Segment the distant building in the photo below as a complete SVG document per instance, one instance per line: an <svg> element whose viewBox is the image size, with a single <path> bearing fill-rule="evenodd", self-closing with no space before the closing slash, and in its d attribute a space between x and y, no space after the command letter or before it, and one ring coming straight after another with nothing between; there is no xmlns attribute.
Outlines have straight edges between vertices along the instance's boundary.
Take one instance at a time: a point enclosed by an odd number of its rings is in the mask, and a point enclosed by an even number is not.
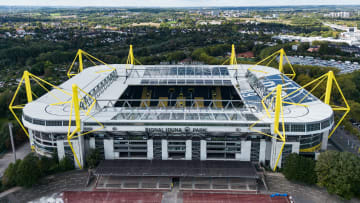
<svg viewBox="0 0 360 203"><path fill-rule="evenodd" d="M298 45L292 45L292 49L293 51L297 51L298 49Z"/></svg>
<svg viewBox="0 0 360 203"><path fill-rule="evenodd" d="M331 12L328 14L324 14L324 17L337 18L350 18L350 12Z"/></svg>

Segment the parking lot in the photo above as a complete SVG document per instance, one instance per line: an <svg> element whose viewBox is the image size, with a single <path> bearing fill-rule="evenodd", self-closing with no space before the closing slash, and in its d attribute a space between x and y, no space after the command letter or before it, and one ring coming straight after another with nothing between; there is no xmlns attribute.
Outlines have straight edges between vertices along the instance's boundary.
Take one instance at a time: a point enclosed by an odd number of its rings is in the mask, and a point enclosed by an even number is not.
<svg viewBox="0 0 360 203"><path fill-rule="evenodd" d="M308 56L288 56L288 58L291 63L291 64L306 65L316 66L325 67L334 67L339 69L340 70L340 74L344 74L354 72L352 71L360 70L360 65L356 62L344 61L346 62L341 61L329 60L323 60Z"/></svg>

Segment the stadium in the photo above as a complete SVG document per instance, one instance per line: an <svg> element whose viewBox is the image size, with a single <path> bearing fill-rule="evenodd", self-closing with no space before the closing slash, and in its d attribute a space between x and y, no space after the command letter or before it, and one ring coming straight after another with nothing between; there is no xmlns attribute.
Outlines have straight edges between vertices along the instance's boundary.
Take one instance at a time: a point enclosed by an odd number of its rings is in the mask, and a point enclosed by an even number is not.
<svg viewBox="0 0 360 203"><path fill-rule="evenodd" d="M209 168L217 161L227 163L222 173L226 174L232 166L251 167L250 163L261 163L274 169L281 166L286 156L291 153L315 154L321 150L326 150L328 139L337 127L334 120L334 108L330 103L331 88L335 84L340 89L331 71L308 85L313 85L325 81L327 87L324 100L319 99L292 80L296 73L285 74L283 68L285 53L281 50L268 57L280 60L278 69L261 64L262 61L255 65L237 64L234 46L228 65L137 65L131 47L127 64L107 64L83 51L79 51L68 73L70 79L58 86L53 85L26 71L17 89L25 84L28 103L23 106L16 106L13 99L9 107L12 111L18 107L22 109L22 124L30 139L30 143L35 152L43 156L52 156L55 152L60 159L66 156L74 160L74 164L79 168L84 167L86 154L92 149L98 149L106 162L101 164L105 167L97 172L104 174L117 174L116 169L125 166L112 161L116 160L130 165L129 159L141 164L158 164L157 169L164 167L160 159L180 168L184 160L199 166ZM49 91L35 100L30 88L34 81ZM85 68L83 66L83 57L89 60L97 60L103 64ZM202 174L184 169L178 173L187 173L179 176L200 176ZM257 175L244 169L242 174L234 174L234 177L241 177L248 172L249 177ZM129 175L130 172L118 171L118 175ZM164 172L154 170L152 176L158 175ZM146 170L141 174L132 174L135 176L147 174ZM74 68L79 63L79 70Z"/></svg>

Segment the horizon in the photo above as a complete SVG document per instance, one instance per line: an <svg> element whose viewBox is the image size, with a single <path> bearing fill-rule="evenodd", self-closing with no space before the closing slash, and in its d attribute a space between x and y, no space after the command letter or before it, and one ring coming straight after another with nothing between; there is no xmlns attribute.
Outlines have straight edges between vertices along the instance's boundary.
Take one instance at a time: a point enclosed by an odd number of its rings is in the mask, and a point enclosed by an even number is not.
<svg viewBox="0 0 360 203"><path fill-rule="evenodd" d="M166 1L156 0L134 0L130 2L109 0L104 0L100 2L95 0L79 0L75 2L68 0L34 0L30 1L24 0L14 0L10 1L0 0L0 6L21 7L91 7L108 7L131 8L199 8L216 7L221 8L225 7L229 8L236 7L287 7L310 6L355 6L360 5L360 1L356 2L352 0L344 0L340 3L336 0L299 0L295 2L288 0L274 0L270 3L264 0L255 0L251 2L244 0L239 0L235 2L228 0L170 0Z"/></svg>

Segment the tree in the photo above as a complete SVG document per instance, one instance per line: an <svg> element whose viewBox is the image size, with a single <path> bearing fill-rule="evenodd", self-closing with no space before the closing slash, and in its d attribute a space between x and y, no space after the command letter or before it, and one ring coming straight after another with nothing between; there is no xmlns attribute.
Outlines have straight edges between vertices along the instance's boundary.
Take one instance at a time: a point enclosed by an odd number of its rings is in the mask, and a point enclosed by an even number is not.
<svg viewBox="0 0 360 203"><path fill-rule="evenodd" d="M94 149L92 150L91 150L86 158L86 161L89 168L95 168L99 163L101 159L101 157L100 153L98 149Z"/></svg>
<svg viewBox="0 0 360 203"><path fill-rule="evenodd" d="M53 158L41 157L38 161L38 167L41 173L41 176L45 176L57 171L59 167L57 161L54 159Z"/></svg>
<svg viewBox="0 0 360 203"><path fill-rule="evenodd" d="M31 153L25 157L21 162L18 167L16 171L17 175L16 180L16 184L20 186L30 187L36 183L41 176L42 175L37 163L39 159L32 153Z"/></svg>
<svg viewBox="0 0 360 203"><path fill-rule="evenodd" d="M59 167L61 171L66 171L74 169L74 164L73 160L72 160L68 157L65 156L64 158L59 161Z"/></svg>
<svg viewBox="0 0 360 203"><path fill-rule="evenodd" d="M353 154L349 152L326 151L320 154L315 168L318 178L318 184L321 186L326 187L328 192L331 194L336 194L346 199L351 199L352 197L360 194L360 168L359 161L360 163L360 158Z"/></svg>
<svg viewBox="0 0 360 203"><path fill-rule="evenodd" d="M315 162L313 159L304 157L300 155L293 153L289 155L288 155L285 161L284 167L283 169L283 173L288 180L302 182L308 184L315 184L317 179L316 174L314 170L315 166Z"/></svg>
<svg viewBox="0 0 360 203"><path fill-rule="evenodd" d="M2 179L2 185L5 187L11 187L16 185L17 171L18 166L20 165L21 161L19 158L15 163L10 163L5 171L3 176Z"/></svg>

